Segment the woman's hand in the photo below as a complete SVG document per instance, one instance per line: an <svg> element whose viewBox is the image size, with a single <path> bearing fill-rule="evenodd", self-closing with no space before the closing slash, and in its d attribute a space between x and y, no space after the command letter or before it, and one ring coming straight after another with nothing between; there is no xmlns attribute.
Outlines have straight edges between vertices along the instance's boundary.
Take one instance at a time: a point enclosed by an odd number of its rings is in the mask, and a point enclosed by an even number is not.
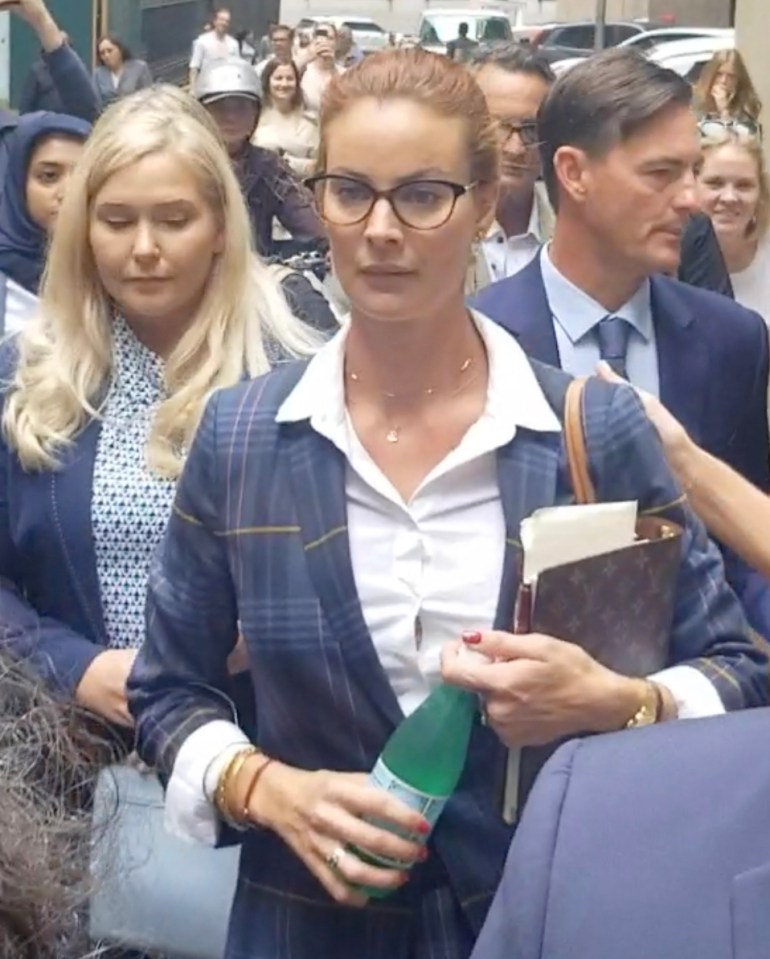
<svg viewBox="0 0 770 959"><path fill-rule="evenodd" d="M716 82L712 87L711 94L719 114L722 119L729 119L729 114L730 94L722 82Z"/></svg>
<svg viewBox="0 0 770 959"><path fill-rule="evenodd" d="M396 889L406 881L408 874L400 870L370 865L359 859L349 847L354 847L366 853L412 864L424 860L426 853L421 845L402 838L365 820L373 820L391 823L407 833L426 834L430 829L425 819L384 791L367 784L367 775L303 770L273 762L261 777L249 806L249 816L255 823L274 830L302 861L337 902L352 906L364 906L367 901L366 895L350 886ZM264 762L260 756L253 762ZM247 779L245 771L240 778Z"/></svg>
<svg viewBox="0 0 770 959"><path fill-rule="evenodd" d="M136 649L108 649L96 656L85 671L75 692L75 701L85 708L120 726L133 727L133 719L128 708L126 692L126 683L137 653Z"/></svg>
<svg viewBox="0 0 770 959"><path fill-rule="evenodd" d="M441 666L444 681L480 694L484 701L487 723L509 748L546 744L562 737L588 732L603 732L621 729L640 707L646 694L645 681L621 676L603 666L577 645L539 634L515 635L499 631L466 635L465 643L482 657L463 655L462 643L450 644L443 650Z"/></svg>
<svg viewBox="0 0 770 959"><path fill-rule="evenodd" d="M601 361L597 366L597 372L600 378L607 382L631 386L635 390L641 401L648 417L656 429L658 433L670 463L675 470L686 456L688 451L693 445L686 431L682 425L655 396L643 390L632 386L616 374L605 361Z"/></svg>

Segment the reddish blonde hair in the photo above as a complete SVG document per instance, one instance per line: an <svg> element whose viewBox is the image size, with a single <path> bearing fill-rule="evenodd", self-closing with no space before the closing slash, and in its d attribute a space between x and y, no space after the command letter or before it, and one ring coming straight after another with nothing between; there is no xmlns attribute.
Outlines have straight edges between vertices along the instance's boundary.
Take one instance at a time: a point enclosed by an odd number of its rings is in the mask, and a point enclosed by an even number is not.
<svg viewBox="0 0 770 959"><path fill-rule="evenodd" d="M403 99L415 102L431 109L441 116L462 119L466 124L472 181L495 184L499 178L500 149L496 125L489 113L485 98L473 75L461 65L442 55L434 54L418 48L401 48L372 54L344 73L332 79L323 95L320 114L320 143L317 168L324 171L326 163L326 138L329 124L355 101L367 98L379 100Z"/></svg>

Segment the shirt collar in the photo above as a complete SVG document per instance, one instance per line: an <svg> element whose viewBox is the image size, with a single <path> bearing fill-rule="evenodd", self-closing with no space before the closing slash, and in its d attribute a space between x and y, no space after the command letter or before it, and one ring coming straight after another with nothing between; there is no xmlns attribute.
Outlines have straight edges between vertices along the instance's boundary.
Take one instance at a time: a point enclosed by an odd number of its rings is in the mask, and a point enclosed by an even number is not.
<svg viewBox="0 0 770 959"><path fill-rule="evenodd" d="M537 190L533 194L532 208L529 221L526 232L518 236L531 236L539 243L543 243L546 239L541 235L540 222L540 215ZM501 225L495 220L490 227L485 238L486 241L496 242L500 240L506 241L515 237L507 237Z"/></svg>
<svg viewBox="0 0 770 959"><path fill-rule="evenodd" d="M500 434L500 446L511 440L517 427L539 432L560 432L561 424L542 391L530 363L519 344L510 334L481 314L472 311L473 318L486 347L489 365L487 400L483 416ZM346 425L346 414L344 388L344 350L347 328L343 328L312 358L301 378L279 409L276 416L277 423L309 420L312 427L324 435Z"/></svg>
<svg viewBox="0 0 770 959"><path fill-rule="evenodd" d="M114 317L112 325L112 341L113 387L136 394L136 398L149 402L155 402L167 396L167 389L165 381L165 363L162 358L140 342L124 318L119 314Z"/></svg>
<svg viewBox="0 0 770 959"><path fill-rule="evenodd" d="M549 254L549 246L545 245L540 254L540 262L544 286L550 309L554 319L573 344L584 338L608 313L607 309L570 281L554 265ZM646 279L627 302L611 314L627 321L647 344L651 341L653 334L651 295L650 281Z"/></svg>

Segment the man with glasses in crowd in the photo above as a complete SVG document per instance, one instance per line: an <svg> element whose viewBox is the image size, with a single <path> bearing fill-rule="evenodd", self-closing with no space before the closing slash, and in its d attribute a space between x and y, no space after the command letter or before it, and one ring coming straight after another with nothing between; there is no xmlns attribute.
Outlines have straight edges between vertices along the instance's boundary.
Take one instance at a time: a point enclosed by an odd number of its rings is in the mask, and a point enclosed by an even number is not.
<svg viewBox="0 0 770 959"><path fill-rule="evenodd" d="M537 56L512 44L481 50L472 60L476 78L485 96L490 112L499 125L502 154L502 178L495 223L481 242L468 279L468 292L474 292L493 282L514 275L532 260L542 244L550 238L553 225L553 215L540 174L538 147L537 112L555 78L548 63Z"/></svg>
<svg viewBox="0 0 770 959"><path fill-rule="evenodd" d="M293 57L293 49L295 34L292 28L283 24L271 24L269 41L271 50L268 56L261 60L255 67L257 74L261 79L265 69L269 63L275 60L282 64L290 64Z"/></svg>

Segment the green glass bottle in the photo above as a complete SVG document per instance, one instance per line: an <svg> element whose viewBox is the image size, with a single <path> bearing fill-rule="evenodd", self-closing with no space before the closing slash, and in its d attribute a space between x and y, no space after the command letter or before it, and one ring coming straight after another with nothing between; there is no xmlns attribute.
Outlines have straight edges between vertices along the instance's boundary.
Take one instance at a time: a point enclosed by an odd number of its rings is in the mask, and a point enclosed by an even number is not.
<svg viewBox="0 0 770 959"><path fill-rule="evenodd" d="M446 803L456 788L464 767L475 714L478 708L477 695L449 685L440 684L415 711L405 718L389 738L370 776L371 784L386 790L411 808L417 810L434 827ZM371 864L404 870L411 864L382 857L373 857L356 850L356 854ZM429 835L403 833L388 823L376 823L414 842L424 844ZM390 891L366 887L363 891L373 898L384 898Z"/></svg>

